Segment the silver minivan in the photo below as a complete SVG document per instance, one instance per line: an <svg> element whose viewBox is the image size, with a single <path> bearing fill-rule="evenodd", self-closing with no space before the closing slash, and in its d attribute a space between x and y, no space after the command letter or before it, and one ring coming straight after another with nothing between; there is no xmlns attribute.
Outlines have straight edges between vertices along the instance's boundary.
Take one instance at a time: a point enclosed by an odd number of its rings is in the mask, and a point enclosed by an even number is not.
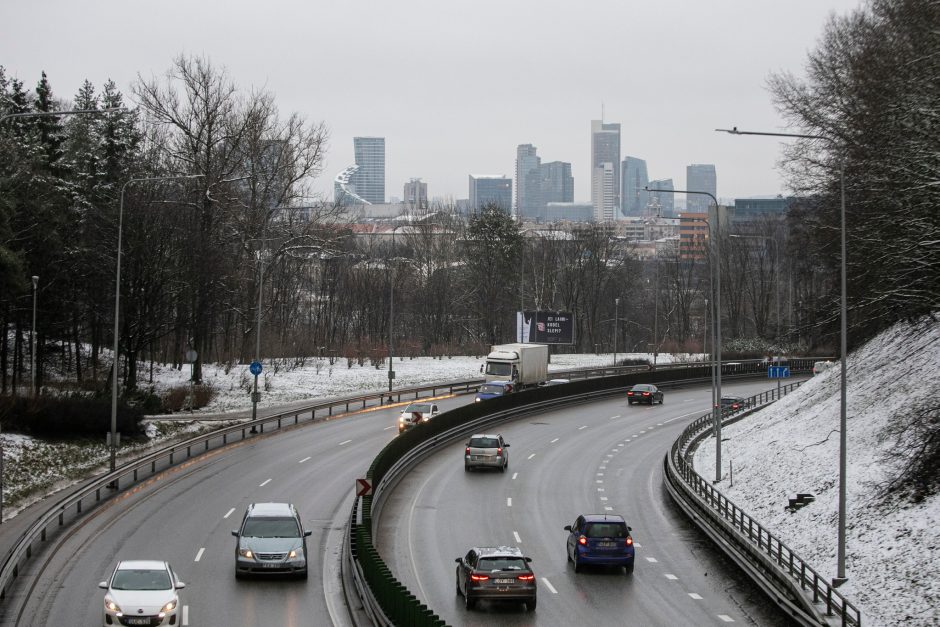
<svg viewBox="0 0 940 627"><path fill-rule="evenodd" d="M235 574L237 579L246 574L291 574L306 579L308 570L306 557L307 553L306 538L313 532L304 530L300 517L295 507L288 503L253 503L248 506L239 529L232 530L232 535L236 537L236 565Z"/></svg>
<svg viewBox="0 0 940 627"><path fill-rule="evenodd" d="M477 467L486 467L497 468L503 473L508 467L508 445L500 434L473 434L465 447L465 472Z"/></svg>

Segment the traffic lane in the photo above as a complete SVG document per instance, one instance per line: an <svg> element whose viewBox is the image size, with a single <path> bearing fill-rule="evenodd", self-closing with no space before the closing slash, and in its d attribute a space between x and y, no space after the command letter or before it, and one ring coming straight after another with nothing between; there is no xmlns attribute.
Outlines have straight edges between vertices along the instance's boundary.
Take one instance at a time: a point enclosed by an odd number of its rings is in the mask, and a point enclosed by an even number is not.
<svg viewBox="0 0 940 627"><path fill-rule="evenodd" d="M385 428L395 424L400 409L392 407L294 429L288 434L273 432L187 462L130 491L89 516L54 558L37 588L50 591L41 598L34 594L24 616L34 617L29 624L72 624L81 616L86 624L100 621L102 592L95 585L109 574L117 560L138 557L168 559L188 585L182 595L192 621L204 624L208 617L230 624L289 624L297 617L326 614L322 594L309 594L310 587L320 584L320 545L326 534L321 521L332 520L335 508L351 492L356 476L363 476L370 460L396 433ZM292 500L315 533L307 542L314 559L310 566L310 580L302 585L280 585L234 586L234 539L230 535L250 501ZM259 623L250 619L258 612ZM271 600L272 593L282 596Z"/></svg>
<svg viewBox="0 0 940 627"><path fill-rule="evenodd" d="M627 408L623 399L582 406L527 418L499 428L511 445L509 473L463 473L462 443L430 457L399 485L385 509L378 539L380 550L398 577L448 622L470 625L493 610L508 624L526 624L535 618L511 607L481 607L486 614L466 612L454 592L453 560L473 545L518 544L534 560L533 565L540 582L540 624L565 624L575 621L617 622L623 614L655 624L724 621L735 604L720 602L723 612L713 611L686 592L687 603L677 603L674 573L645 568L640 562L632 579L605 570L575 575L566 562L564 524L570 524L578 513L604 511L603 507L621 508L616 500L601 501L597 472L631 447L657 449L655 467L686 422L708 410L710 391L672 390L665 406ZM649 541L655 547L659 537L670 537L676 531L650 523ZM631 468L632 486L650 473ZM623 507L639 509L644 503L630 500ZM639 556L649 547L640 542ZM636 534L646 534L632 522ZM622 512L630 522L630 512Z"/></svg>

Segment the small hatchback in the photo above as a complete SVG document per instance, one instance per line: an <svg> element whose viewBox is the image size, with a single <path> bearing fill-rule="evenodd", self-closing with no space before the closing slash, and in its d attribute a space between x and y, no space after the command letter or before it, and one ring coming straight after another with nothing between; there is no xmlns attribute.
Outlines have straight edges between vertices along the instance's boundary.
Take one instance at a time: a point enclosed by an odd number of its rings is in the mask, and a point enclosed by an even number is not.
<svg viewBox="0 0 940 627"><path fill-rule="evenodd" d="M517 547L478 547L470 549L464 557L456 558L456 593L463 596L467 610L474 608L478 600L494 600L524 602L528 611L535 611L537 603L536 577L529 566L532 558L526 557Z"/></svg>
<svg viewBox="0 0 940 627"><path fill-rule="evenodd" d="M563 528L569 532L567 539L567 560L574 563L575 572L580 572L584 565L598 565L624 567L628 575L634 571L635 551L631 534L632 530L620 515L601 514L599 515L579 515L573 525L567 525Z"/></svg>
<svg viewBox="0 0 940 627"><path fill-rule="evenodd" d="M438 407L436 403L422 402L415 402L406 406L399 417L398 424L399 434L410 428L429 421L439 413Z"/></svg>
<svg viewBox="0 0 940 627"><path fill-rule="evenodd" d="M473 434L465 447L465 472L478 467L498 468L502 473L508 468L509 458L508 450L509 445L500 434Z"/></svg>
<svg viewBox="0 0 940 627"><path fill-rule="evenodd" d="M304 530L298 512L292 504L284 503L255 503L249 505L243 518L240 528L232 531L232 535L236 537L236 563L235 574L237 579L246 574L293 574L306 580L308 571L306 538L313 532Z"/></svg>
<svg viewBox="0 0 940 627"><path fill-rule="evenodd" d="M492 399L513 392L513 383L500 381L481 384L475 397L475 402Z"/></svg>
<svg viewBox="0 0 940 627"><path fill-rule="evenodd" d="M100 582L99 587L105 589L103 626L120 625L130 626L143 625L154 627L169 625L180 625L180 602L177 591L185 587L167 562L150 560L119 561L109 580Z"/></svg>

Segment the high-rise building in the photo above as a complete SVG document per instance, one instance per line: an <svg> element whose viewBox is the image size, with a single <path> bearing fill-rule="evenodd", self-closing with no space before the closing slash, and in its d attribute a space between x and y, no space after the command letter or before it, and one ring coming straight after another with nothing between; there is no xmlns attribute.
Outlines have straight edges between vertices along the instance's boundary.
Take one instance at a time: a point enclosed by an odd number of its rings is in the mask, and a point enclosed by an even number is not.
<svg viewBox="0 0 940 627"><path fill-rule="evenodd" d="M550 202L546 204L545 222L551 223L563 221L580 222L589 222L593 221L593 206L589 203L561 202Z"/></svg>
<svg viewBox="0 0 940 627"><path fill-rule="evenodd" d="M601 120L591 120L591 187L592 193L591 198L596 220L609 220L614 218L614 211L620 207L620 135L621 125L617 123L605 123Z"/></svg>
<svg viewBox="0 0 940 627"><path fill-rule="evenodd" d="M358 164L347 167L334 178L334 203L342 206L372 204L358 195L355 181L359 168Z"/></svg>
<svg viewBox="0 0 940 627"><path fill-rule="evenodd" d="M410 210L427 210L428 204L427 184L422 182L420 178L413 178L404 184L403 193L403 202Z"/></svg>
<svg viewBox="0 0 940 627"><path fill-rule="evenodd" d="M649 199L649 195L644 188L649 185L646 160L628 156L622 161L621 183L622 181L621 201L622 215L627 216L638 216L645 215Z"/></svg>
<svg viewBox="0 0 940 627"><path fill-rule="evenodd" d="M674 193L670 193L675 189L672 179L663 179L650 181L648 186L651 190L655 189L668 190L670 192L649 192L649 201L659 207L659 215L665 217L673 217L675 213Z"/></svg>
<svg viewBox="0 0 940 627"><path fill-rule="evenodd" d="M479 213L483 207L494 206L508 213L511 212L512 200L512 180L502 175L469 175L469 199L468 212L473 213Z"/></svg>
<svg viewBox="0 0 940 627"><path fill-rule="evenodd" d="M717 191L715 166L711 164L692 164L687 166L686 171L687 176L686 183L686 190L708 192L717 199ZM686 211L697 213L707 212L713 202L708 196L701 194L689 194L686 199Z"/></svg>
<svg viewBox="0 0 940 627"><path fill-rule="evenodd" d="M385 137L354 137L355 164L359 166L359 170L354 176L357 194L368 202L375 204L385 203Z"/></svg>
<svg viewBox="0 0 940 627"><path fill-rule="evenodd" d="M538 171L541 160L537 155L537 148L530 144L522 144L517 147L515 182L516 187L515 202L516 216L530 218L535 216L538 211L539 203L538 195L539 181Z"/></svg>
<svg viewBox="0 0 940 627"><path fill-rule="evenodd" d="M551 202L560 203L573 203L574 191L574 184L571 169L571 164L567 162L554 161L539 165L539 214L544 220L546 205Z"/></svg>

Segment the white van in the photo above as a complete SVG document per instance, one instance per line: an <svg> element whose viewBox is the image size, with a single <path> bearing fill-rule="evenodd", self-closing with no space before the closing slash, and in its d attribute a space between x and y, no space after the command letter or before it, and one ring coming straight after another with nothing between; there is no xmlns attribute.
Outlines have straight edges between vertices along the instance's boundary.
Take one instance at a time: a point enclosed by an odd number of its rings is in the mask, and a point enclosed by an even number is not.
<svg viewBox="0 0 940 627"><path fill-rule="evenodd" d="M814 376L818 375L827 370L835 365L835 363L830 361L818 361L814 363L812 371Z"/></svg>

